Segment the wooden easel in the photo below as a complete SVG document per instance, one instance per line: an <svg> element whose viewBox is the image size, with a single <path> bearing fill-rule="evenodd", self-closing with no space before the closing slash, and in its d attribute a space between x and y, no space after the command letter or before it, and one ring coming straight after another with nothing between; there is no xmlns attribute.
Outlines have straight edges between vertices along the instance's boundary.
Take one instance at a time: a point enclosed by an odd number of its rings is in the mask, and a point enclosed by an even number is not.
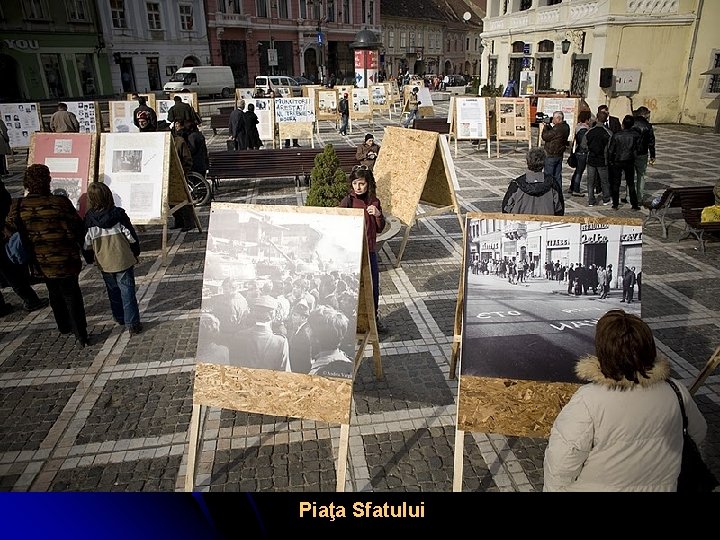
<svg viewBox="0 0 720 540"><path fill-rule="evenodd" d="M694 394L704 382L720 364L720 346L718 346L714 352L708 360L704 368L699 374L697 378L693 384L690 389L690 393Z"/></svg>
<svg viewBox="0 0 720 540"><path fill-rule="evenodd" d="M530 114L530 103L528 98L496 98L495 106L496 126L496 157L500 158L500 140L508 140L517 142L527 140L529 151L532 147L532 134ZM524 119L525 131L521 136L517 136L517 130L514 129L515 136L501 134L501 127L503 115L501 113L501 105L508 105L513 104L513 118L515 118L515 111L519 105L524 107Z"/></svg>
<svg viewBox="0 0 720 540"><path fill-rule="evenodd" d="M340 424L340 434L338 450L336 490L340 492L345 490L349 441L350 414L352 401L352 380L284 372L252 369L203 363L197 363L193 389L193 409L190 422L188 456L184 488L188 492L193 491L199 439L208 406L278 416L287 416ZM354 358L353 379L363 361L365 348L369 343L373 345L374 373L377 379L383 378L379 339L374 315L375 311L367 239L363 231L363 241L356 336L360 344ZM263 407L253 406L246 396L258 395L259 391L263 396ZM347 400L347 408L323 404L323 397L329 397L328 402L334 404ZM294 396L292 402L287 401L288 391Z"/></svg>
<svg viewBox="0 0 720 540"><path fill-rule="evenodd" d="M458 99L481 99L485 101L485 116L483 121L485 125L487 156L489 160L491 156L491 142L488 103L487 98L476 97L468 98L458 98L452 95L451 99L450 108L448 116L450 120L450 127L448 137L448 141L454 138L454 156L457 157L458 143L458 120L457 116L458 110ZM463 140L478 140L477 150L480 150L479 140L483 138L478 139L476 138L463 137Z"/></svg>

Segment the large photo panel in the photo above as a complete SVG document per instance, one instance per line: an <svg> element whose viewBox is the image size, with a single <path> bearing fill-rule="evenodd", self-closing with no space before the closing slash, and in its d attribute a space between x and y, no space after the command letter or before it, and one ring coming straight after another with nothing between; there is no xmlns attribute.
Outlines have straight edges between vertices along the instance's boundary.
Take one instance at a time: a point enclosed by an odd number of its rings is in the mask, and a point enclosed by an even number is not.
<svg viewBox="0 0 720 540"><path fill-rule="evenodd" d="M547 434L555 415L581 382L573 371L579 358L595 354L594 339L597 321L610 309L621 309L639 316L641 311L639 286L642 270L642 229L640 220L566 216L562 217L501 214L468 214L466 226L463 310L458 421L460 429L531 435Z"/></svg>
<svg viewBox="0 0 720 540"><path fill-rule="evenodd" d="M354 209L320 208L214 203L211 208L203 283L201 319L196 356L201 377L196 381L202 402L238 410L347 422L351 397L364 231L364 215ZM230 395L218 380L213 385L209 373L223 373L223 380L256 391Z"/></svg>

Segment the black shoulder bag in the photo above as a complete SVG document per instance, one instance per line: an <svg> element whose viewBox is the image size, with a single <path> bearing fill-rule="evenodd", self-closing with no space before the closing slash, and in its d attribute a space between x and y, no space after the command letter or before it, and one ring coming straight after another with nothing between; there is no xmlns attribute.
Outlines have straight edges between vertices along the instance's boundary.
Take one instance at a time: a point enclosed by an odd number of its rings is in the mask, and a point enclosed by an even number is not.
<svg viewBox="0 0 720 540"><path fill-rule="evenodd" d="M689 434L687 430L688 422L682 395L676 384L672 381L668 379L668 384L672 387L678 398L683 422L683 446L681 470L678 479L677 492L694 493L712 492L718 485L718 481L703 459L695 442Z"/></svg>

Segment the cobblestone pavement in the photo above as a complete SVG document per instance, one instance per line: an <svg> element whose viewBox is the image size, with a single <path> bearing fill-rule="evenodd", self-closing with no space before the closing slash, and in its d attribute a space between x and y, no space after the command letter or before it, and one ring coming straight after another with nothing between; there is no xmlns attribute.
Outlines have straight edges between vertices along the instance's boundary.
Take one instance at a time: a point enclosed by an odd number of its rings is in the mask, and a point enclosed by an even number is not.
<svg viewBox="0 0 720 540"><path fill-rule="evenodd" d="M171 231L167 265L162 265L160 227L143 227L141 233L143 252L137 271L138 294L145 331L131 338L112 322L100 273L90 265L80 275L94 345L82 350L74 347L74 338L58 334L49 308L28 315L20 310L0 320L0 489L8 491L181 491L184 481L206 233ZM401 238L386 241L381 252L381 314L390 331L381 343L385 379L375 380L369 362L364 362L355 381L346 491L448 491L452 489L457 381L448 375L462 243L457 217L449 213L422 220L413 228L400 268L393 268ZM210 408L204 425L196 481L197 489L216 491L335 491L339 426L298 419L274 417ZM643 316L654 329L660 351L671 359L674 375L691 384L720 340L720 244L716 238L702 255L693 239L678 242L681 226L675 222L664 240L656 224L644 230L644 283ZM481 433L465 433L463 491L541 491L543 478L542 463L546 440ZM659 193L668 185L712 184L720 175L720 137L704 129L702 135L671 126L657 126L658 162L648 173L647 190ZM455 161L462 211L497 211L508 181L524 170L524 146L504 143L499 160L461 141ZM222 181L216 201L285 204L303 204L307 189L295 187L292 179ZM720 373L715 373L695 395L710 428L703 452L716 473L720 474ZM382 127L399 123L396 115L379 119L374 126L360 123L349 137L340 137L330 122L322 122L319 144L356 145L370 129L382 145ZM627 205L616 212L607 207L585 207L586 199L568 198L567 213L635 217ZM15 158L8 186L14 196L20 195L23 159ZM226 134L206 131L211 148L224 149ZM436 102L436 115L446 115L448 102ZM208 207L199 210L202 223L208 225ZM6 288L6 299L18 306L18 299ZM48 296L44 286L36 286L42 297ZM570 169L562 171L567 187Z"/></svg>

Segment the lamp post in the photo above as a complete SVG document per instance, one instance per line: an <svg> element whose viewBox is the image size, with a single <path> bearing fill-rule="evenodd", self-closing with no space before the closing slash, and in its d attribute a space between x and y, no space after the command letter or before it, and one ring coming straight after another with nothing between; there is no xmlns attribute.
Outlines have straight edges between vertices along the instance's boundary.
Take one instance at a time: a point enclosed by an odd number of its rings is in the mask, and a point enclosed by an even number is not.
<svg viewBox="0 0 720 540"><path fill-rule="evenodd" d="M318 68L319 80L321 84L325 77L325 56L324 51L326 38L322 31L322 24L327 21L327 18L322 16L322 0L308 0L307 3L308 8L313 7L317 17L316 32L316 36L318 47L319 57Z"/></svg>

